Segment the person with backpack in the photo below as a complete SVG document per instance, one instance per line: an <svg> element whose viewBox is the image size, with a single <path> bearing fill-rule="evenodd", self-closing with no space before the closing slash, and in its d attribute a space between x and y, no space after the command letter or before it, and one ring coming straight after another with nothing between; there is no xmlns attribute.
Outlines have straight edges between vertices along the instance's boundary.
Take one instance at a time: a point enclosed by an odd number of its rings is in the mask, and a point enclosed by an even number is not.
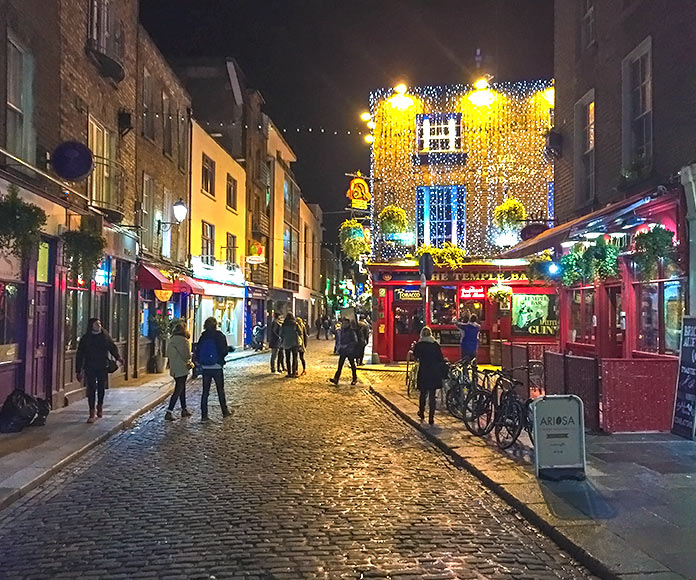
<svg viewBox="0 0 696 580"><path fill-rule="evenodd" d="M292 312L288 312L285 316L280 332L280 337L285 354L287 374L288 377L298 377L298 351L300 343L300 336L301 330Z"/></svg>
<svg viewBox="0 0 696 580"><path fill-rule="evenodd" d="M124 363L118 349L110 335L104 330L100 320L96 318L90 318L87 325L88 331L80 339L76 355L76 377L81 383L84 371L89 409L88 423L94 423L96 419L103 417L103 406L105 391L108 387L108 373L116 370L114 359L119 363Z"/></svg>
<svg viewBox="0 0 696 580"><path fill-rule="evenodd" d="M224 383L223 368L225 364L225 358L228 352L228 347L225 335L217 329L217 320L213 317L208 317L204 323L204 330L199 339L194 350L195 362L201 368L203 388L201 402L201 421L208 421L208 400L212 381L215 381L216 388L223 417L230 415L227 405L224 389Z"/></svg>
<svg viewBox="0 0 696 580"><path fill-rule="evenodd" d="M306 367L305 354L308 342L308 334L307 330L306 325L301 317L297 317L296 319L298 326L300 330L300 343L298 347L298 352L300 361L303 369L301 375L306 375Z"/></svg>
<svg viewBox="0 0 696 580"><path fill-rule="evenodd" d="M418 364L417 385L420 393L418 417L423 421L427 398L429 406L429 424L433 425L436 406L436 395L437 389L441 388L446 364L440 345L433 337L430 327L424 326L420 332L420 339L413 349L413 355Z"/></svg>
<svg viewBox="0 0 696 580"><path fill-rule="evenodd" d="M347 318L341 322L337 349L339 356L339 360L337 370L333 378L329 379L334 385L338 385L343 366L347 359L351 367L352 375L351 385L357 384L357 371L355 361L358 345L358 337L355 328Z"/></svg>
<svg viewBox="0 0 696 580"><path fill-rule="evenodd" d="M170 369L170 373L175 382L175 387L165 414L165 420L170 421L175 421L173 413L177 400L180 400L181 412L181 418L191 417L191 413L187 409L185 388L189 373L193 366L189 341L190 336L183 322L178 322L174 328L171 336L167 343L167 353Z"/></svg>

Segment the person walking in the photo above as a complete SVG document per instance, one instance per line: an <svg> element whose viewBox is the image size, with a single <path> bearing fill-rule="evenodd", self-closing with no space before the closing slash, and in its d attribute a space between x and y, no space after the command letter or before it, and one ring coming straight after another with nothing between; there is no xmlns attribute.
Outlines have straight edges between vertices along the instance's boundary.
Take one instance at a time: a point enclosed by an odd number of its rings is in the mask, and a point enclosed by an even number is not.
<svg viewBox="0 0 696 580"><path fill-rule="evenodd" d="M329 319L328 315L324 315L322 319L322 327L324 332L325 338L328 342L329 336L331 325L330 319Z"/></svg>
<svg viewBox="0 0 696 580"><path fill-rule="evenodd" d="M347 359L351 367L352 375L351 385L357 384L357 371L355 363L355 358L358 346L358 337L355 328L347 318L342 321L339 332L339 340L337 348L339 356L338 366L335 375L329 381L335 385L338 385L343 366Z"/></svg>
<svg viewBox="0 0 696 580"><path fill-rule="evenodd" d="M280 336L285 355L286 368L288 377L298 377L298 352L300 341L300 328L295 318L293 313L289 312L286 315L280 330Z"/></svg>
<svg viewBox="0 0 696 580"><path fill-rule="evenodd" d="M320 339L320 335L322 328L323 324L323 320L321 316L320 314L315 321L316 335L316 339L318 340Z"/></svg>
<svg viewBox="0 0 696 580"><path fill-rule="evenodd" d="M170 338L167 344L167 356L169 361L170 373L175 382L175 387L165 414L165 420L170 421L175 421L173 413L177 400L180 401L181 413L181 418L190 417L191 413L187 409L185 388L189 373L193 366L189 341L190 336L184 323L180 322L175 325Z"/></svg>
<svg viewBox="0 0 696 580"><path fill-rule="evenodd" d="M332 319L331 324L331 331L334 336L334 348L333 353L334 355L338 354L338 348L340 340L341 322L334 319Z"/></svg>
<svg viewBox="0 0 696 580"><path fill-rule="evenodd" d="M469 317L464 318L455 325L461 330L461 340L460 345L461 355L461 359L467 366L476 358L478 346L478 339L480 327L477 321L477 316L474 314Z"/></svg>
<svg viewBox="0 0 696 580"><path fill-rule="evenodd" d="M223 417L230 415L227 405L224 386L223 368L225 364L225 358L228 352L228 347L225 335L217 329L217 320L213 317L208 317L204 323L204 330L195 346L194 353L196 364L200 366L202 373L201 421L208 421L208 401L211 384L214 380Z"/></svg>
<svg viewBox="0 0 696 580"><path fill-rule="evenodd" d="M305 322L301 317L297 317L296 319L298 326L300 330L300 343L298 346L298 353L300 361L302 365L302 371L301 375L306 375L306 369L305 354L308 342L308 334Z"/></svg>
<svg viewBox="0 0 696 580"><path fill-rule="evenodd" d="M281 374L284 370L283 354L280 335L281 325L279 312L275 312L274 315L269 334L269 346L271 349L270 367L271 369L271 373L276 373L276 361L277 363L277 371Z"/></svg>
<svg viewBox="0 0 696 580"><path fill-rule="evenodd" d="M94 423L96 419L103 417L103 407L105 391L108 387L108 379L109 367L114 364L110 357L119 363L124 363L118 349L110 335L104 330L99 318L92 318L88 320L87 331L80 339L76 355L76 377L81 383L84 372L89 409L88 423Z"/></svg>
<svg viewBox="0 0 696 580"><path fill-rule="evenodd" d="M356 358L356 362L358 366L363 365L364 361L364 357L365 349L369 341L369 337L370 333L369 327L363 316L361 316L357 326L358 342L358 350Z"/></svg>
<svg viewBox="0 0 696 580"><path fill-rule="evenodd" d="M413 349L413 356L419 363L417 378L417 385L420 393L418 417L423 421L427 398L429 409L429 424L433 425L436 405L436 390L442 387L443 371L445 364L445 360L438 342L433 338L431 328L425 325L420 331L420 339Z"/></svg>

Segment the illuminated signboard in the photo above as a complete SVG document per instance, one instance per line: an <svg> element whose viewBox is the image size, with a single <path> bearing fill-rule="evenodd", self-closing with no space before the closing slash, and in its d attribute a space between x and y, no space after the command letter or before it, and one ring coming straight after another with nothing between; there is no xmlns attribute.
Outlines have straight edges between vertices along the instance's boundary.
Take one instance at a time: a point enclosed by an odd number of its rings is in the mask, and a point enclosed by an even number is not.
<svg viewBox="0 0 696 580"><path fill-rule="evenodd" d="M512 294L512 332L518 336L557 336L559 326L557 296L546 294Z"/></svg>
<svg viewBox="0 0 696 580"><path fill-rule="evenodd" d="M364 178L361 175L360 171L356 172L356 177L351 180L349 188L346 195L351 201L351 207L357 209L366 210L371 199L371 196L368 185Z"/></svg>
<svg viewBox="0 0 696 580"><path fill-rule="evenodd" d="M467 286L469 287L462 287L460 290L460 298L466 300L482 300L486 298L486 295L483 287Z"/></svg>
<svg viewBox="0 0 696 580"><path fill-rule="evenodd" d="M418 301L422 300L422 296L418 288L395 288L394 291L394 301Z"/></svg>

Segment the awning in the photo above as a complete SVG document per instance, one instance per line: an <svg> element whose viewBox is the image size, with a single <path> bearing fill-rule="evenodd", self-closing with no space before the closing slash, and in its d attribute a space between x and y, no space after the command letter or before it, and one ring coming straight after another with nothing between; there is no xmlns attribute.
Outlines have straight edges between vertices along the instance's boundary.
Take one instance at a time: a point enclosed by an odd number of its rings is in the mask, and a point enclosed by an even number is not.
<svg viewBox="0 0 696 580"><path fill-rule="evenodd" d="M545 231L535 237L521 243L500 255L499 258L519 258L535 254L547 249L552 248L584 231L606 227L610 222L637 209L641 206L655 199L653 195L646 192L606 206L600 209Z"/></svg>
<svg viewBox="0 0 696 580"><path fill-rule="evenodd" d="M139 288L143 289L162 290L175 291L174 287L174 283L169 280L158 268L141 263L139 266L137 274L137 283Z"/></svg>
<svg viewBox="0 0 696 580"><path fill-rule="evenodd" d="M192 278L188 276L182 276L174 282L174 292L177 292L189 294L201 295L205 294L205 289L202 285Z"/></svg>
<svg viewBox="0 0 696 580"><path fill-rule="evenodd" d="M245 287L219 283L210 281L196 280L196 283L200 285L204 290L205 296L218 297L245 298Z"/></svg>

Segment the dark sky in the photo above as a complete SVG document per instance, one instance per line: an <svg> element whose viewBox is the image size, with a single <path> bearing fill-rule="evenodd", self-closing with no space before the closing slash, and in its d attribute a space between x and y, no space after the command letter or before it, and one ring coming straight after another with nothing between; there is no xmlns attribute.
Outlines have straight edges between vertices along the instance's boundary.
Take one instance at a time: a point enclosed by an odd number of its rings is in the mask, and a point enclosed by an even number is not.
<svg viewBox="0 0 696 580"><path fill-rule="evenodd" d="M365 128L358 115L368 108L368 96L371 89L395 85L400 79L411 85L471 82L475 77L474 50L480 47L497 81L551 78L553 69L553 0L141 0L142 22L166 56L231 56L237 59L252 85L260 90L266 101L265 110L280 128L288 128L287 138L299 158L294 169L306 200L319 203L326 212L345 208L348 180L343 173L360 169L369 172L369 149L354 130ZM345 216L326 216L327 238L335 238L335 227ZM323 126L327 133L317 132Z"/></svg>

